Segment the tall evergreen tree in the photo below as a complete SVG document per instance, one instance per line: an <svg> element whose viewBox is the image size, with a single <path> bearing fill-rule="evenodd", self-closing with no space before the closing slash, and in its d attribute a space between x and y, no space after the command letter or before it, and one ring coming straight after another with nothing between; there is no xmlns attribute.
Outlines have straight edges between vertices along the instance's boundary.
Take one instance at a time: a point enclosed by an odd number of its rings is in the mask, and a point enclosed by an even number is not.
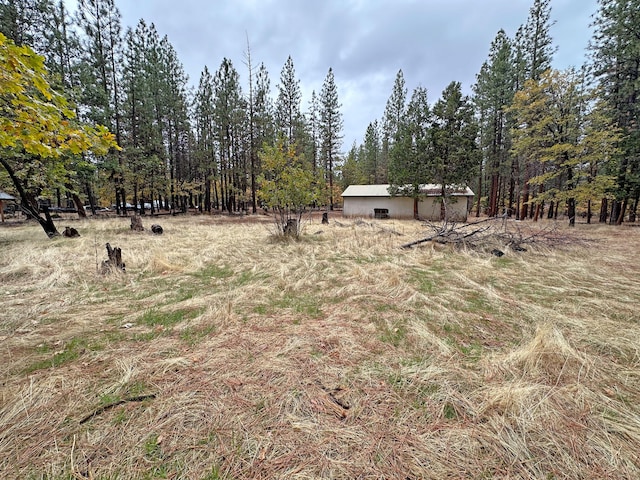
<svg viewBox="0 0 640 480"><path fill-rule="evenodd" d="M392 194L400 194L414 198L414 218L418 218L418 202L422 193L421 188L422 184L428 183L433 172L428 169L432 155L431 134L432 130L430 109L428 103L427 90L418 86L413 92L407 107L406 114L401 118L397 135L390 152L389 178L391 185L390 190Z"/></svg>
<svg viewBox="0 0 640 480"><path fill-rule="evenodd" d="M144 190L151 197L163 196L168 207L167 191L166 166L167 158L163 138L163 120L158 104L158 97L161 91L159 56L160 42L159 36L153 25L149 25L143 20L139 20L135 30L128 29L126 33L126 43L122 85L124 101L123 106L123 137L125 150L126 166L122 173L125 177L132 192L134 204L137 208L139 197L144 195Z"/></svg>
<svg viewBox="0 0 640 480"><path fill-rule="evenodd" d="M523 157L540 165L540 173L530 180L531 184L544 187L535 202L537 219L543 200L551 201L550 214L560 202L566 203L570 226L575 225L577 201L587 202L597 195L605 195L611 184L611 179L607 177L605 164L613 157L618 136L616 131L600 106L589 107L589 92L584 91L581 77L573 71L562 72L547 70L538 81L528 80L521 91L516 93L511 109L516 119L514 130L514 150Z"/></svg>
<svg viewBox="0 0 640 480"><path fill-rule="evenodd" d="M467 186L471 180L476 174L479 162L476 141L478 129L473 107L468 97L462 95L460 82L451 82L442 93L442 97L436 102L432 110L433 120L430 138L431 142L431 151L427 158L426 175L431 182L440 184L443 201L441 215L443 219L447 219L446 205L453 190L457 188Z"/></svg>
<svg viewBox="0 0 640 480"><path fill-rule="evenodd" d="M320 128L321 124L319 99L314 89L311 96L308 113L308 123L310 142L308 157L311 163L314 174L315 175L318 169L319 155L318 155L320 148Z"/></svg>
<svg viewBox="0 0 640 480"><path fill-rule="evenodd" d="M242 134L239 122L239 110L243 110L242 95L238 73L230 60L225 57L214 77L215 108L214 115L218 138L217 142L219 151L220 171L220 191L222 203L222 209L232 213L238 206L238 195L242 193L238 161L240 160L239 141Z"/></svg>
<svg viewBox="0 0 640 480"><path fill-rule="evenodd" d="M217 172L216 149L216 140L214 112L214 91L213 78L206 65L201 74L194 101L194 125L196 138L195 153L200 173L204 182L203 190L203 199L201 205L205 211L210 212L212 204L215 204L215 208L219 208L219 202L216 185Z"/></svg>
<svg viewBox="0 0 640 480"><path fill-rule="evenodd" d="M599 7L594 23L595 29L592 45L593 58L592 63L593 73L598 81L605 97L612 109L615 120L622 131L620 159L617 175L618 190L612 207L611 216L616 223L621 223L631 202L631 216L635 218L640 192L640 125L638 121L640 117L640 24L640 0L600 0Z"/></svg>
<svg viewBox="0 0 640 480"><path fill-rule="evenodd" d="M492 216L499 214L499 207L507 207L510 212L513 208L515 179L511 176L510 138L509 131L510 127L506 109L512 102L516 84L511 43L504 31L500 30L491 44L489 58L483 65L473 88L474 94L474 101L478 110L480 119L480 147L483 156L479 178L478 197L482 195L482 179L485 174L488 185L487 215ZM508 194L508 201L504 201ZM478 202L478 215L480 202Z"/></svg>
<svg viewBox="0 0 640 480"><path fill-rule="evenodd" d="M388 170L390 149L395 141L398 134L401 120L406 108L407 96L407 90L402 70L399 70L395 79L391 95L387 101L382 121L382 148L379 167L380 171L385 173L384 177L380 178L381 183L386 183Z"/></svg>
<svg viewBox="0 0 640 480"><path fill-rule="evenodd" d="M47 45L45 40L48 32L51 26L51 11L54 4L52 0L0 0L0 32L17 45L22 46L29 46L42 55L48 56L51 53L46 49Z"/></svg>
<svg viewBox="0 0 640 480"><path fill-rule="evenodd" d="M549 31L555 22L551 22L551 0L535 0L530 10L528 18L523 31L523 37L526 67L526 78L536 80L540 79L541 75L550 68L556 48L554 47L552 38Z"/></svg>
<svg viewBox="0 0 640 480"><path fill-rule="evenodd" d="M106 125L115 134L118 145L122 144L121 92L120 87L122 55L121 15L113 0L78 0L78 22L85 34L84 50L85 54L82 83L84 88L82 102L87 110L86 116L88 120ZM110 178L114 188L116 205L118 213L126 213L126 197L124 185L124 156L119 152L114 152L105 157L106 162L105 166L110 172Z"/></svg>
<svg viewBox="0 0 640 480"><path fill-rule="evenodd" d="M365 134L364 141L363 158L361 159L363 175L367 184L375 184L386 183L387 175L387 169L383 169L381 158L382 154L381 147L380 133L377 120L375 120L368 125Z"/></svg>
<svg viewBox="0 0 640 480"><path fill-rule="evenodd" d="M551 64L555 50L550 34L550 30L553 23L551 19L551 0L534 0L533 4L529 11L529 15L525 24L519 32L516 39L516 65L517 71L516 76L518 80L517 89L521 89L527 80L538 80L544 72L551 68ZM533 218L534 210L531 206L530 197L535 197L539 192L529 184L529 179L539 174L541 165L534 163L519 164L516 169L521 178L520 182L522 186L521 195L521 206L519 214L519 219L526 219L530 214ZM522 160L517 158L516 162Z"/></svg>
<svg viewBox="0 0 640 480"><path fill-rule="evenodd" d="M281 72L276 103L276 119L280 130L287 140L289 145L295 144L299 139L301 132L302 123L301 102L302 98L299 81L296 77L294 65L291 56L289 56Z"/></svg>
<svg viewBox="0 0 640 480"><path fill-rule="evenodd" d="M326 175L326 180L329 187L329 207L333 211L334 201L334 193L333 189L334 181L334 168L338 159L342 143L343 133L342 135L343 123L338 96L338 92L332 68L330 67L322 87L319 100L320 104L319 132L320 134L320 155Z"/></svg>

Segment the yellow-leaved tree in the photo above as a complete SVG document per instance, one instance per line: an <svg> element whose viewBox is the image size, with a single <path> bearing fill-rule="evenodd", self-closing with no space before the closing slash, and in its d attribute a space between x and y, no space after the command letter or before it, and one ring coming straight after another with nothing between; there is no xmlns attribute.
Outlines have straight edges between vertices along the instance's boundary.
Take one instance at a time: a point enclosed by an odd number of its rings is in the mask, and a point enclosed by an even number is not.
<svg viewBox="0 0 640 480"><path fill-rule="evenodd" d="M273 210L278 235L284 235L299 236L302 230L302 222L303 216L310 206L320 201L320 189L317 181L307 163L301 155L297 155L295 145L285 146L282 138L273 146L265 145L259 155L262 165L263 173L258 180L260 186L258 194L264 206Z"/></svg>
<svg viewBox="0 0 640 480"><path fill-rule="evenodd" d="M45 232L50 238L59 234L47 210L44 218L40 215L36 197L46 184L59 176L68 175L70 156L88 152L101 156L113 148L118 148L113 135L104 126L83 124L75 120L75 115L64 96L52 89L44 63L44 59L27 46L17 46L0 33L0 164L6 171L20 197L22 210L39 222Z"/></svg>

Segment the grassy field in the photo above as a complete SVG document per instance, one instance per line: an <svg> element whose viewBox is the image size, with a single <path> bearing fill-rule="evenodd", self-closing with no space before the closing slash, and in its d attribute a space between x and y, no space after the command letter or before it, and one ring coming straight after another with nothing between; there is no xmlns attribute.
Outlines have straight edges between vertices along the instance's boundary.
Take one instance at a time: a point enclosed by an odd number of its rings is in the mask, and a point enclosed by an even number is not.
<svg viewBox="0 0 640 480"><path fill-rule="evenodd" d="M398 246L429 234L419 222L310 222L300 242L274 241L267 217L244 220L199 216L161 219L164 236L130 232L127 218L68 223L80 231L82 238L49 240L37 225L0 226L0 478L67 479L268 479L272 478L399 479L445 478L640 479L640 228L591 225L558 230L559 246L537 243L520 253L509 251L501 258L474 249L457 250L429 243L405 251ZM97 265L106 257L105 242L122 248L127 273L98 276Z"/></svg>

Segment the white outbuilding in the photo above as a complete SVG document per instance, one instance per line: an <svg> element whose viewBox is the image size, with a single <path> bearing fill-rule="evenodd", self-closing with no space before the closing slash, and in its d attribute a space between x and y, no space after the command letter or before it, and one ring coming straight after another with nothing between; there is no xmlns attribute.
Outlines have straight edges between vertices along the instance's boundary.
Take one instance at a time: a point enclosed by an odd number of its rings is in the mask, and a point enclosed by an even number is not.
<svg viewBox="0 0 640 480"><path fill-rule="evenodd" d="M390 184L379 184L377 185L350 185L343 193L343 215L349 217L392 218L414 218L414 198L399 195L393 196L389 193ZM441 220L442 190L441 185L431 184L425 184L420 186L421 195L418 201L418 217L423 220L436 221ZM456 188L447 198L447 215L449 220L456 221L466 221L468 213L472 207L474 194L469 187L464 188Z"/></svg>

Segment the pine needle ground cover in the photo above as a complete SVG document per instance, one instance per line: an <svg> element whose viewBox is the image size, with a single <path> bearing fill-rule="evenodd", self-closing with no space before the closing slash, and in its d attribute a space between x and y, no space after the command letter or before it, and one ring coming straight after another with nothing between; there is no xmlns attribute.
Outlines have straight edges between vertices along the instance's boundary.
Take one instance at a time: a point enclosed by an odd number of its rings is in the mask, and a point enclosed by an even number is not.
<svg viewBox="0 0 640 480"><path fill-rule="evenodd" d="M525 252L508 252L500 258L481 252L426 244L406 251L398 247L427 233L419 222L310 222L301 241L274 241L269 220L245 222L205 216L163 219L164 235L130 232L128 219L75 222L82 238L48 240L35 224L0 229L0 478L92 479L395 478L640 478L640 314L640 228L581 225L558 234L569 240L554 248L534 244ZM107 275L96 274L106 243L122 248L127 273Z"/></svg>

